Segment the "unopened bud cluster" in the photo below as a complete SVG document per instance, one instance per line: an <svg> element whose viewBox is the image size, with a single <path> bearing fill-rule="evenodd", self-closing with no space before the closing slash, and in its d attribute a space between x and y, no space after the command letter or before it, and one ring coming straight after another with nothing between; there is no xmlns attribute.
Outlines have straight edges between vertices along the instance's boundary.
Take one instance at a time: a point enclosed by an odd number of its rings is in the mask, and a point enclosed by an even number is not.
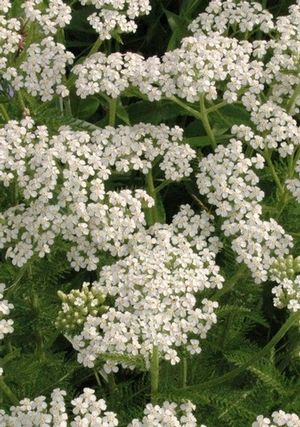
<svg viewBox="0 0 300 427"><path fill-rule="evenodd" d="M102 290L90 286L89 283L84 282L81 290L75 289L68 294L63 293L62 291L58 291L58 295L62 302L62 308L59 312L55 324L58 330L67 335L72 336L78 333L89 315L94 316L100 316L107 311L108 307L102 304L105 302L106 296L100 291Z"/></svg>
<svg viewBox="0 0 300 427"><path fill-rule="evenodd" d="M300 271L300 255L295 258L291 255L286 256L288 257L280 257L276 260L274 262L269 272L272 279L273 280L280 281L287 278L288 279L294 279L295 275L297 275Z"/></svg>

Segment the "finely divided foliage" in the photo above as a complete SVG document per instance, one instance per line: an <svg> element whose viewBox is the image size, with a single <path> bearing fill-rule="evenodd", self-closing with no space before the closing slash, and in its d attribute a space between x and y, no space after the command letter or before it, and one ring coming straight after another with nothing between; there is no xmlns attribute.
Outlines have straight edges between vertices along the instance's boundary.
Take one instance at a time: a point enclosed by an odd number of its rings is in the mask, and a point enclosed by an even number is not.
<svg viewBox="0 0 300 427"><path fill-rule="evenodd" d="M246 427L300 427L299 371L300 367L300 237L299 230L300 208L300 3L263 1L211 0L205 9L201 2L157 0L0 0L0 283L0 322L0 427Z"/></svg>

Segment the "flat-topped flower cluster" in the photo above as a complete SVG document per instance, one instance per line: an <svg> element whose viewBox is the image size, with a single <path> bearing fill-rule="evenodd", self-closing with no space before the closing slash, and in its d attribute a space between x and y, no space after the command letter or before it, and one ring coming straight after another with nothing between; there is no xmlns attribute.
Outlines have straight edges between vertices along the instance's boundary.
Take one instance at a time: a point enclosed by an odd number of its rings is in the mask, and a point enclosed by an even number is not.
<svg viewBox="0 0 300 427"><path fill-rule="evenodd" d="M256 420L252 425L252 427L300 427L300 419L296 414L292 413L287 413L282 410L277 411L273 412L272 417L270 420L269 418L262 416L264 415L259 415Z"/></svg>
<svg viewBox="0 0 300 427"><path fill-rule="evenodd" d="M61 128L57 135L50 136L45 126L36 126L31 118L27 117L20 122L10 121L0 132L1 145L0 164L0 181L7 187L15 180L25 201L4 211L1 215L2 220L0 225L1 247L9 245L7 254L17 266L22 266L36 253L41 257L48 253L56 238L61 237L70 244L67 256L73 268L93 270L97 268L99 251L108 251L115 255L123 255L127 253L126 245L133 233L145 225L144 208L153 206L153 199L143 190L105 191L105 183L114 171L140 170L144 175L150 170L152 162L161 157L160 167L167 179L178 180L189 175L192 170L188 164L195 154L188 145L182 143L182 130L177 127L171 129L164 125L157 126L142 124L131 127L120 126L116 129L109 127L92 132L74 131L66 127Z"/></svg>
<svg viewBox="0 0 300 427"><path fill-rule="evenodd" d="M66 391L59 389L54 389L51 394L51 399L48 405L45 396L39 396L32 400L26 398L20 401L19 405L10 408L10 414L0 409L0 421L2 427L27 427L31 426L48 427L115 427L119 425L117 415L113 412L107 410L107 406L104 399L97 399L94 389L84 388L83 392L71 401L72 409L72 417L68 414L65 401L66 395ZM134 419L127 427L145 427L149 426L172 427L197 427L197 421L193 413L195 406L189 401L185 402L180 405L166 401L161 406L149 404L144 408L144 416L142 420ZM203 424L199 427L205 427Z"/></svg>
<svg viewBox="0 0 300 427"><path fill-rule="evenodd" d="M225 219L222 226L225 235L233 237L232 247L237 254L237 261L245 263L251 271L254 279L257 283L267 280L270 267L277 257L288 253L292 245L292 239L274 219L267 221L262 220L262 208L259 202L263 199L264 194L257 185L259 181L258 177L250 167L261 169L265 162L260 154L252 158L245 157L241 141L232 139L227 146L220 146L216 149L214 154L210 154L200 162L200 172L197 178L197 182L200 194L206 195L209 203L216 206L216 213Z"/></svg>
<svg viewBox="0 0 300 427"><path fill-rule="evenodd" d="M154 404L158 394L155 388L161 361L175 365L182 361L184 372L186 357L200 354L202 343L217 320L218 303L212 291L222 289L224 280L217 262L217 254L223 247L216 230L229 240L237 261L248 266L255 283L274 281L277 285L272 289L274 306L291 312L290 320L300 312L300 257L292 257L293 240L280 224L281 209L275 221L263 208L265 194L260 185L259 172L267 166L276 186L276 197L283 210L291 197L300 202L300 129L297 121L300 108L300 1L289 7L288 16L275 18L257 2L212 0L206 9L189 26L184 37L175 48L161 55L147 57L131 52L98 53L101 43L113 39L120 43L122 33L136 32L138 18L151 12L150 0L78 0L93 11L86 19L97 33L97 38L84 59L75 62L75 55L65 47L63 30L72 20L72 7L62 0L24 0L18 17L13 17L13 1L0 0L0 90L17 104L11 109L1 104L0 113L5 123L0 130L0 186L10 195L5 202L8 206L0 212L0 247L14 266L23 267L37 256L43 259L56 247L64 252L72 269L93 271L96 280L66 294L58 291L62 306L55 325L69 340L77 352L78 361L105 379L121 367L150 371L152 403L147 405L142 416L132 420L128 427L196 427L195 407L191 402ZM0 410L0 425L4 427L42 426L47 427L113 427L118 425L117 414L107 411L106 401L97 398L94 390L85 387L82 394L72 399L69 412L65 391L54 388L49 405L45 396L22 400L7 412ZM123 126L122 110L128 107L119 97L140 97L143 101L175 103L179 113L199 120L213 149L206 157L207 143L197 140L200 150L191 148L180 127L145 123ZM56 105L63 123L65 113L72 115L74 99L81 102L90 96L109 108L107 116L92 126L82 120L78 108L78 127L62 126L57 129L38 124L39 102ZM198 214L187 204L180 207L177 214L165 224L161 190L172 183L195 178L197 183L190 192L189 182L185 187L202 210ZM259 415L251 427L300 427L299 416L279 410L269 418ZM13 331L13 321L7 317L14 306L4 299L5 286L0 284L0 340ZM227 124L225 131L210 120L214 113L225 123L224 107L243 111L246 123ZM274 157L283 167L278 176L272 161ZM10 116L19 109L21 120L9 120ZM103 267L103 255L109 257ZM191 122L189 132L195 132Z"/></svg>
<svg viewBox="0 0 300 427"><path fill-rule="evenodd" d="M160 225L156 224L149 229L136 233L129 242L129 255L112 265L103 267L99 280L91 285L91 290L101 292L113 298L115 304L100 316L88 315L80 334L69 337L75 349L79 351L78 360L86 366L93 367L97 359L104 354L108 360L104 368L108 371L115 370L114 356L126 355L134 357L142 356L148 369L154 346L158 348L160 356L175 365L180 360L176 348L183 347L192 354L200 353L199 338L205 338L208 331L216 321L215 309L219 304L204 298L200 304L197 295L209 288L222 288L223 279L215 262L215 254L207 238L207 229L204 229L201 247L197 236L197 251L193 251L195 247L183 234L177 232L176 225ZM187 223L187 236L192 234ZM185 206L180 216L184 218ZM122 362L123 366L131 365ZM197 223L197 228L202 223Z"/></svg>

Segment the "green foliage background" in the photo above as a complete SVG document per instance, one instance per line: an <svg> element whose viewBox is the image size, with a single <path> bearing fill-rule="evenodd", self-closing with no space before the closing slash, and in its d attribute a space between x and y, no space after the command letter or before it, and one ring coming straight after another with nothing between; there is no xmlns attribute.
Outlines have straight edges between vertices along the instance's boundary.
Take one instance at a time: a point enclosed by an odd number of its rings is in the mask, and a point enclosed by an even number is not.
<svg viewBox="0 0 300 427"><path fill-rule="evenodd" d="M249 427L258 414L269 414L280 408L288 412L300 412L300 346L298 329L294 326L271 349L263 350L284 324L287 313L273 308L270 282L260 286L254 284L246 268L237 264L229 241L223 240L224 248L217 258L227 282L223 290L206 294L217 299L220 305L217 324L202 343L203 350L200 356L187 356L187 381L182 363L174 367L162 362L160 372L160 400L189 398L197 405L197 418L209 427ZM63 242L57 242L53 251L44 259L34 259L21 269L15 268L5 259L5 251L1 253L0 280L9 286L5 297L16 306L12 313L15 331L1 342L1 365L4 369L6 382L18 398L28 397L33 398L41 394L49 395L53 388L59 387L68 391L70 399L80 393L85 385L94 388L98 396L106 398L109 409L117 412L122 426L141 414L150 394L149 378L146 372L121 370L115 379L116 385L95 370L86 369L77 363L76 355L68 341L56 329L54 324L60 304L57 294L59 288L65 292L81 286L82 282L95 280L95 274L84 271L77 273L70 269L65 255L66 249ZM154 0L151 15L140 19L138 33L103 43L101 50L107 53L119 50L159 56L178 45L181 38L187 35L187 25L208 3L196 0ZM141 121L157 124L179 125L185 129L185 138L197 151L199 159L210 151L208 139L204 130L197 120L180 107L167 101L151 103L129 91L117 105L117 123L137 123ZM36 121L48 125L52 133L62 124L68 124L78 129L90 129L108 124L107 99L96 95L80 102L73 91L71 95L71 113L62 116L55 101L42 105L26 94L26 100ZM267 195L264 207L265 217L273 216L295 239L294 255L300 255L300 206L290 198L282 211L282 202L277 195L270 172L266 168L261 175L261 185ZM189 203L197 212L204 208L205 200L200 200L195 184L195 176L191 177L183 182L170 185L161 192L161 215L169 222L182 203ZM72 22L60 37L79 60L84 57L96 39L96 35L86 22L86 17L91 11L75 2ZM219 143L226 143L232 124L249 122L248 114L238 105L232 105L209 117ZM143 183L138 172L123 176L114 176L110 183L111 188L140 187ZM263 2L275 15L286 13L291 1L273 1ZM0 189L1 205L3 209L15 202L15 190ZM2 94L11 118L20 116L19 108ZM12 403L6 394L0 391L0 407L7 409ZM287 174L286 165L278 159L275 163L282 179ZM111 261L104 254L99 263L103 265ZM158 185L161 178L157 170L155 180ZM14 7L20 7L17 0Z"/></svg>

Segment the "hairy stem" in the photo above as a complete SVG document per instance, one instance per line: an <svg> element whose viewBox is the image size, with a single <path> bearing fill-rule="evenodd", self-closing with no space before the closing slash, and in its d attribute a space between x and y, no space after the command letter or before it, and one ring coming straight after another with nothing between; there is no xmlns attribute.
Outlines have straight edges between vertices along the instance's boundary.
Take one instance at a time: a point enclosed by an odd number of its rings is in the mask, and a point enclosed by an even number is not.
<svg viewBox="0 0 300 427"><path fill-rule="evenodd" d="M146 186L148 194L154 199L154 206L148 209L149 214L148 225L152 225L157 222L159 222L159 217L157 207L157 201L156 192L153 179L152 170L150 170L146 175Z"/></svg>
<svg viewBox="0 0 300 427"><path fill-rule="evenodd" d="M202 123L208 136L209 137L212 144L213 148L216 148L217 146L216 139L209 122L207 111L205 105L205 99L203 94L201 94L200 99L200 108L202 120Z"/></svg>
<svg viewBox="0 0 300 427"><path fill-rule="evenodd" d="M117 103L119 101L116 99L111 99L109 102L109 125L113 127L115 127L116 121Z"/></svg>
<svg viewBox="0 0 300 427"><path fill-rule="evenodd" d="M197 119L202 121L202 116L198 111L193 108L189 106L184 102L177 98L177 97L174 96L169 99L181 107L188 112Z"/></svg>
<svg viewBox="0 0 300 427"><path fill-rule="evenodd" d="M152 354L151 359L150 373L151 379L151 402L156 405L159 386L159 353L158 348L157 346L153 346Z"/></svg>
<svg viewBox="0 0 300 427"><path fill-rule="evenodd" d="M184 355L184 357L182 357L181 368L182 372L182 386L184 389L187 385L187 359Z"/></svg>
<svg viewBox="0 0 300 427"><path fill-rule="evenodd" d="M268 149L266 147L264 151L264 156L266 160L270 170L273 178L276 184L281 195L283 195L285 192L283 185L281 183L274 166L271 159L271 156Z"/></svg>

